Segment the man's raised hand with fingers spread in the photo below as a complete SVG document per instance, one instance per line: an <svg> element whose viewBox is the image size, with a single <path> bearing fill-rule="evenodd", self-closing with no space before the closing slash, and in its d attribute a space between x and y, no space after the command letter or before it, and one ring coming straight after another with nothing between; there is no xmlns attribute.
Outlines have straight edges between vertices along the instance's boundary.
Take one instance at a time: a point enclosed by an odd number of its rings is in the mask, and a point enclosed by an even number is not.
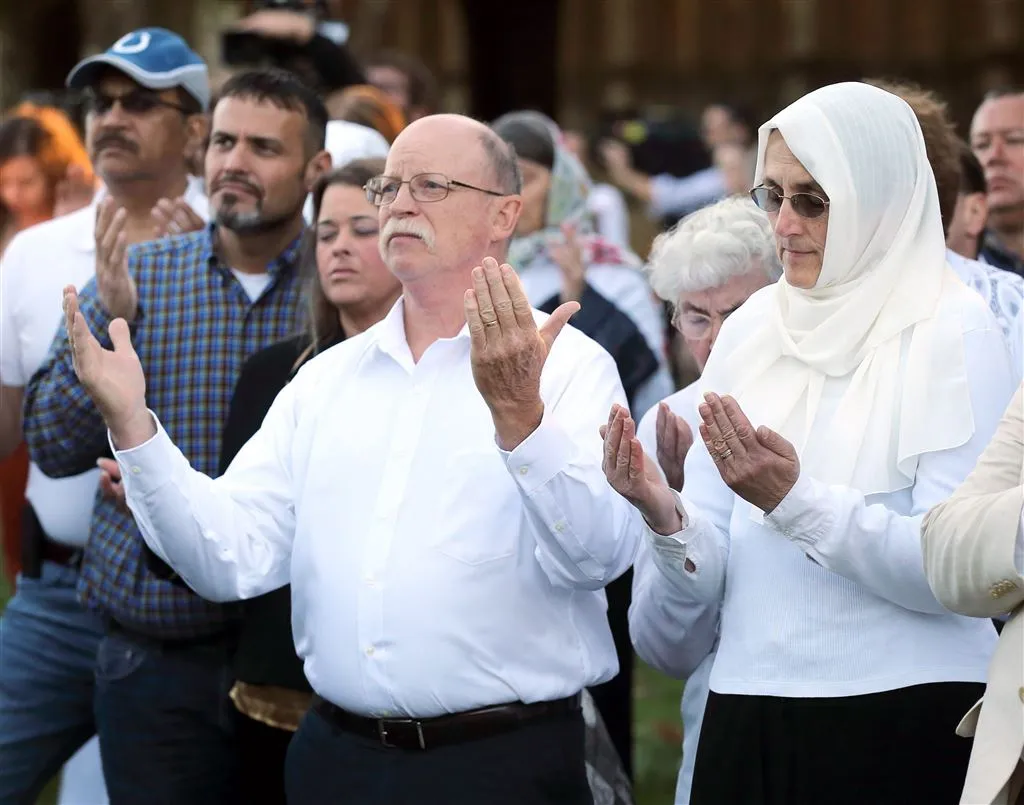
<svg viewBox="0 0 1024 805"><path fill-rule="evenodd" d="M577 302L563 303L539 328L518 276L508 264L499 265L489 256L472 273L473 288L465 293L465 312L471 338L471 361L476 385L492 413L499 442L504 449L512 450L540 424L545 409L540 394L541 373L555 340L568 320L580 307Z"/></svg>

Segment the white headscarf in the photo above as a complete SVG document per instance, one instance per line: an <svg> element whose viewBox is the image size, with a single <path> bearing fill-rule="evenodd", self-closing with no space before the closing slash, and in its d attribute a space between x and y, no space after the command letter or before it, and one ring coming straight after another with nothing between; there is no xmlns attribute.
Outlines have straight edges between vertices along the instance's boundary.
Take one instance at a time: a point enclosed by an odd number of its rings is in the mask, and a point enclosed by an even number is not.
<svg viewBox="0 0 1024 805"><path fill-rule="evenodd" d="M919 455L965 444L974 429L959 316L937 316L942 297L963 290L947 262L936 186L917 119L903 99L863 83L843 83L814 90L760 127L755 184L761 183L769 134L778 129L791 151L829 196L830 208L822 271L814 288L802 291L783 280L755 294L730 324L747 328L743 342L719 355L713 351L702 382L706 389L734 395L754 424L772 427L796 445L804 470L819 481L853 487L865 494L890 492L913 485ZM817 423L815 440L808 440L827 383L827 393L839 399L830 423Z"/></svg>
<svg viewBox="0 0 1024 805"><path fill-rule="evenodd" d="M388 155L389 147L387 140L375 129L346 121L332 120L327 123L325 149L331 154L333 168L337 168L357 159L376 158L383 158ZM308 195L304 209L304 214L308 225L313 223L313 205L311 195Z"/></svg>

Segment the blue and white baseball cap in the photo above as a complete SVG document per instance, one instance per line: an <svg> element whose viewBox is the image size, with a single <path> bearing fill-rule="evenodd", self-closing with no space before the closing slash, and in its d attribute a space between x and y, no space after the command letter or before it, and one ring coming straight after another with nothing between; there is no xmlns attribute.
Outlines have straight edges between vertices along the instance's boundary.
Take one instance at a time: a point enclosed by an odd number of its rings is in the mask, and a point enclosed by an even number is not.
<svg viewBox="0 0 1024 805"><path fill-rule="evenodd" d="M84 59L72 69L65 83L71 89L81 89L92 84L104 67L111 67L123 73L147 89L162 90L179 87L197 100L203 110L207 109L210 97L208 69L204 61L180 36L163 28L149 27L128 33L112 45L106 52Z"/></svg>

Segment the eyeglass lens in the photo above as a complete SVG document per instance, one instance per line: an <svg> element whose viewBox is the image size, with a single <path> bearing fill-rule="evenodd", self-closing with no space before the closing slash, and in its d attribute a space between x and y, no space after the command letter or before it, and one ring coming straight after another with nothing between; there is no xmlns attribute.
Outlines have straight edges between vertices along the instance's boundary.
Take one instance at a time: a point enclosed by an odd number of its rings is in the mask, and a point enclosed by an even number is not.
<svg viewBox="0 0 1024 805"><path fill-rule="evenodd" d="M824 200L814 194L806 193L797 193L789 197L785 197L775 189L767 187L759 187L751 190L751 196L756 205L765 212L773 213L780 210L783 200L788 198L794 211L803 218L817 218L825 212L827 204Z"/></svg>
<svg viewBox="0 0 1024 805"><path fill-rule="evenodd" d="M381 176L370 180L366 186L367 197L371 203L380 206L392 203L397 196L402 185L408 182L412 198L422 202L431 202L443 200L449 193L449 181L443 174L426 173L414 176L406 182L393 177Z"/></svg>

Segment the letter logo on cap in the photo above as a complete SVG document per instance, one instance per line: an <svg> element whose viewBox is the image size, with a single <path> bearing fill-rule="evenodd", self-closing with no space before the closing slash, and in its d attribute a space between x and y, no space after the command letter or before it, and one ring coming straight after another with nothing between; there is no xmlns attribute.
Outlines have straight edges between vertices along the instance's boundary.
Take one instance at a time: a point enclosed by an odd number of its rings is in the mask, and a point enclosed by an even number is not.
<svg viewBox="0 0 1024 805"><path fill-rule="evenodd" d="M149 46L151 42L151 37L150 32L133 32L126 35L120 39L112 46L111 50L116 53L132 55L140 53L146 50Z"/></svg>

